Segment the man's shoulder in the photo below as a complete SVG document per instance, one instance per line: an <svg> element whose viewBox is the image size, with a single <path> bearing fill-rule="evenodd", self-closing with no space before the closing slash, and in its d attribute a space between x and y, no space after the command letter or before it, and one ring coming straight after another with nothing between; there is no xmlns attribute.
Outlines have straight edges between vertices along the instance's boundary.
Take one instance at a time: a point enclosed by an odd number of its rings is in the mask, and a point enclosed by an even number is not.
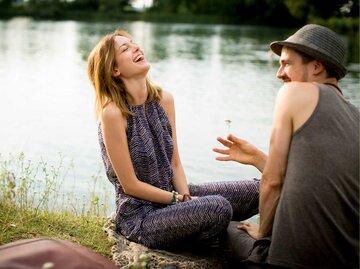
<svg viewBox="0 0 360 269"><path fill-rule="evenodd" d="M317 105L319 97L319 91L317 83L299 82L288 82L283 85L280 90L278 94L277 101L277 107L279 107L279 111L281 112L280 117L289 118L293 121L293 131L295 131L310 117Z"/></svg>
<svg viewBox="0 0 360 269"><path fill-rule="evenodd" d="M317 84L316 83L306 82L288 82L283 84L283 85L280 89L278 94L280 98L284 98L288 100L290 99L294 99L298 101L301 99L306 99L311 98L311 99L318 96L319 88Z"/></svg>
<svg viewBox="0 0 360 269"><path fill-rule="evenodd" d="M311 82L302 82L292 81L294 82L290 82L284 83L282 87L281 86L281 90L288 90L294 92L307 90L312 89L317 89L318 87L319 86L315 83Z"/></svg>

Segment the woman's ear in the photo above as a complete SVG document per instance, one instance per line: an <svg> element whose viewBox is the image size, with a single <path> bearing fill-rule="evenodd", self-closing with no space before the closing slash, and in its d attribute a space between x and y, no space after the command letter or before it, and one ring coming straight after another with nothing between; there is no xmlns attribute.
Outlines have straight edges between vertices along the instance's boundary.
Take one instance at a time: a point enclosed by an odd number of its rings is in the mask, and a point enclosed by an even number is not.
<svg viewBox="0 0 360 269"><path fill-rule="evenodd" d="M113 70L112 75L113 77L117 77L120 76L120 72L119 68L115 67Z"/></svg>

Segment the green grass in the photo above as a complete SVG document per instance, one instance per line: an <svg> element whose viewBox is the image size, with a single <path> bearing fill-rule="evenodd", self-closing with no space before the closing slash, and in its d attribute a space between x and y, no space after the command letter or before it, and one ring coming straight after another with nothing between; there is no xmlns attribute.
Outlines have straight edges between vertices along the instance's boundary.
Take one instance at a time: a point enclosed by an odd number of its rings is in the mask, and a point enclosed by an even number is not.
<svg viewBox="0 0 360 269"><path fill-rule="evenodd" d="M18 207L2 204L0 204L0 244L6 244L20 239L43 238L56 238L77 243L83 246L87 247L104 256L111 258L110 251L111 245L107 238L106 233L101 229L106 220L104 217L88 216L78 216L73 213L61 212L60 213L41 211L37 211L29 209L21 209Z"/></svg>
<svg viewBox="0 0 360 269"><path fill-rule="evenodd" d="M106 220L105 216L108 203L107 199L108 195L98 182L99 174L93 175L89 183L90 187L87 196L76 193L63 193L63 187L67 177L71 177L71 164L67 168L64 164L64 159L61 155L57 166L50 165L42 159L36 163L26 159L24 153L15 156L11 155L7 157L0 156L0 245L22 239L37 238L41 237L62 239L77 243L93 250L102 255L110 258L110 244L105 233L102 228Z"/></svg>

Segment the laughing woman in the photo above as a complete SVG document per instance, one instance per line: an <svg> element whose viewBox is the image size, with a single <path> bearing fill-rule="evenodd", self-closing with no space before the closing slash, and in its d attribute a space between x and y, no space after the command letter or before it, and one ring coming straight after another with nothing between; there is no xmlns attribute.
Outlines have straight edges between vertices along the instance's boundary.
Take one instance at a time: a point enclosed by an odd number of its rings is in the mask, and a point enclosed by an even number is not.
<svg viewBox="0 0 360 269"><path fill-rule="evenodd" d="M108 179L114 185L116 193L116 225L118 232L130 240L152 248L172 248L186 243L194 245L216 245L224 234L231 219L242 220L256 214L258 210L258 200L259 184L258 180L244 180L196 185L188 184L179 156L176 133L174 101L173 96L150 82L147 76L150 66L145 57L143 52L126 31L118 30L103 37L91 52L88 61L88 75L96 94L96 111L99 121L99 141Z"/></svg>

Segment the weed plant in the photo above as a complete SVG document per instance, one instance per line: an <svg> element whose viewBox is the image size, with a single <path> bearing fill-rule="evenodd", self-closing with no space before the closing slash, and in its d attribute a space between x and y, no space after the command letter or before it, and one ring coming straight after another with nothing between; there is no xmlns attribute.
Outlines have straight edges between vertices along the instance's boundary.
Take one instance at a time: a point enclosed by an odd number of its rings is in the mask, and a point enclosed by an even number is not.
<svg viewBox="0 0 360 269"><path fill-rule="evenodd" d="M88 195L82 195L72 192L65 193L63 188L73 166L64 166L64 157L59 154L59 160L56 166L49 164L42 159L36 163L26 158L24 153L5 157L0 154L0 245L8 243L16 240L40 237L50 237L73 241L90 248L101 254L109 257L111 245L102 229L106 215L109 195L99 180L101 170L91 177Z"/></svg>

